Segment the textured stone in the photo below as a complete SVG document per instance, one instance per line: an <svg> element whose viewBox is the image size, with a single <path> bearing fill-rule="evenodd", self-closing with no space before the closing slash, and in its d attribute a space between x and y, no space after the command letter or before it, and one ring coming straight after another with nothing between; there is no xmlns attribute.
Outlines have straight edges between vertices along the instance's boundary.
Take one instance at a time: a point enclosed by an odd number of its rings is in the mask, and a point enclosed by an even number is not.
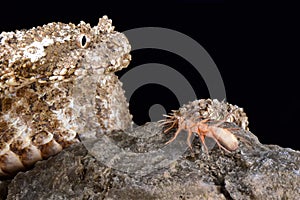
<svg viewBox="0 0 300 200"><path fill-rule="evenodd" d="M110 151L109 143L107 143L107 151L98 143L101 139L86 144L87 150L81 143L73 145L47 160L38 162L32 170L18 173L9 185L7 199L144 199L148 200L153 199L296 199L300 199L300 152L274 145L264 145L260 143L255 135L241 128L232 132L240 139L239 148L231 153L220 150L216 144L208 153L202 150L200 140L193 139L193 150L189 149L185 142L186 134L182 132L173 143L184 150L181 156L168 158L170 162L166 162L167 158L160 161L161 155L156 154L144 165L148 167L140 167L140 172L131 171L117 167L106 167L110 164L101 161L101 156L91 156L87 149L95 155L95 150L103 150L97 154L106 154L112 157L117 156ZM171 138L173 134L163 134L160 126L156 123L148 123L142 127L138 127L131 132L114 132L106 136L125 151L142 154L153 152L165 148L165 142ZM231 123L224 123L223 127L238 127ZM129 157L132 161L132 166L138 166L134 157ZM126 158L120 158L120 162Z"/></svg>

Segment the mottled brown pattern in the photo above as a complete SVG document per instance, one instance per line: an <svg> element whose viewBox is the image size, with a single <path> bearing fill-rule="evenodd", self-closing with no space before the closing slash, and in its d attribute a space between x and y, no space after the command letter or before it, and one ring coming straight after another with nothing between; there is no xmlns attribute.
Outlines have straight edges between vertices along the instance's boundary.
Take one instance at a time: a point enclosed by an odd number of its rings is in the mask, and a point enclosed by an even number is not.
<svg viewBox="0 0 300 200"><path fill-rule="evenodd" d="M115 32L110 20L105 16L100 18L97 26L93 27L83 21L79 25L59 23L52 23L27 30L11 32L1 32L0 37L0 154L0 176L10 175L31 165L37 161L58 153L64 148L79 140L74 109L83 105L74 105L76 97L73 92L74 85L81 79L85 78L87 74L97 74L97 86L91 89L97 91L95 98L97 103L96 107L98 120L103 133L118 129L123 129L131 127L131 117L121 84L114 72L126 67L130 60L130 46L125 36L121 33Z"/></svg>

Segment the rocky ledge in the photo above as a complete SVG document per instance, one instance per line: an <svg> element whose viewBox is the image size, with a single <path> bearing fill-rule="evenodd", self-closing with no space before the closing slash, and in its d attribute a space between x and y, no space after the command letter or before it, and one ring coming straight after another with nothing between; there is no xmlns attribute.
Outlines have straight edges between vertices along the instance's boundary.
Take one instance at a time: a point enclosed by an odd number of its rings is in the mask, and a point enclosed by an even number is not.
<svg viewBox="0 0 300 200"><path fill-rule="evenodd" d="M164 144L172 137L172 133L162 134L162 128L156 123L148 123L129 132L115 132L98 140L75 144L47 160L39 162L31 170L24 172L19 172L13 179L0 181L1 199L119 199L142 199L146 200L159 199L266 199L300 199L300 152L274 145L262 145L253 133L239 128L232 131L240 140L238 150L231 152L226 152L208 140L209 153L202 149L198 138L193 138L193 149L189 149L186 143L186 134L181 133L176 140L169 145ZM225 127L237 127L230 123L224 123Z"/></svg>

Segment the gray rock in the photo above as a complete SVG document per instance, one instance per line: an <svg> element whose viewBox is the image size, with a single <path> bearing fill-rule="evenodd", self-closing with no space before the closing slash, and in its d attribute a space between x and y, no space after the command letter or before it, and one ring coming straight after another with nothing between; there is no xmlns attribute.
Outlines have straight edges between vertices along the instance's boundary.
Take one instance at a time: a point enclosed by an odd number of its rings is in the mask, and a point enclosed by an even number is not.
<svg viewBox="0 0 300 200"><path fill-rule="evenodd" d="M123 199L143 199L147 200L158 199L300 199L300 152L274 145L262 145L251 132L240 129L231 131L240 139L239 147L236 151L229 153L219 149L217 145L210 145L211 149L208 154L202 150L198 138L194 138L192 151L188 148L185 141L187 134L181 133L175 141L169 145L164 145L172 136L172 134L163 134L157 123L148 123L142 127L138 127L131 132L114 132L95 141L86 141L74 145L55 156L44 161L38 162L32 170L18 173L11 181L0 181L0 192L5 191L5 182L8 187L6 199ZM225 123L225 127L236 127L232 124Z"/></svg>

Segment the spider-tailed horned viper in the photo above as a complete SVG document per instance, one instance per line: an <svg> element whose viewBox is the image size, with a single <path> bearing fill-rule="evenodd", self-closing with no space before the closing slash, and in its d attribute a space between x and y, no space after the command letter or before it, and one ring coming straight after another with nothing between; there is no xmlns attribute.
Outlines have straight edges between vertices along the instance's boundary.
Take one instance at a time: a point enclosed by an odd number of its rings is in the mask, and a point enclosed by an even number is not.
<svg viewBox="0 0 300 200"><path fill-rule="evenodd" d="M130 52L131 47L125 35L115 31L111 20L104 16L99 19L98 25L93 27L82 21L78 25L59 23L52 23L27 30L11 32L1 32L0 37L0 163L0 176L10 175L22 170L38 161L58 153L64 148L72 144L80 141L77 131L79 126L76 120L79 116L75 109L84 109L84 105L79 105L81 92L84 93L84 89L93 91L97 121L101 133L106 133L115 130L123 130L132 127L132 120L121 83L114 72L127 67L131 59ZM247 118L243 110L230 104L208 99L201 99L181 107L181 112L199 112L204 118L221 119L225 114L234 110L234 114L228 120L236 123L244 128L248 125ZM74 84L90 74L96 80L90 85L83 82L83 87L74 88Z"/></svg>

